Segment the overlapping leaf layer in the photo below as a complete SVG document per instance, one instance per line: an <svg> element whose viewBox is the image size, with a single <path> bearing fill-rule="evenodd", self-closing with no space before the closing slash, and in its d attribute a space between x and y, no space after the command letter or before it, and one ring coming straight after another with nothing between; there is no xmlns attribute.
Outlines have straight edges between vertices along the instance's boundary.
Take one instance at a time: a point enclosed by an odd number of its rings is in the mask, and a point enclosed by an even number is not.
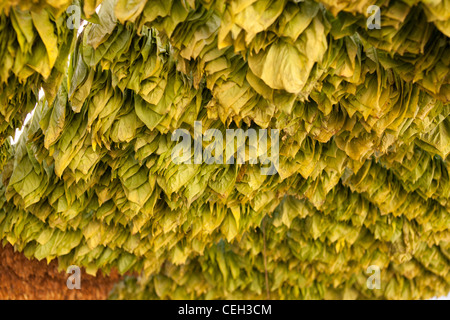
<svg viewBox="0 0 450 320"><path fill-rule="evenodd" d="M60 86L54 84L37 106L33 118L16 145L2 147L3 170L0 198L0 236L30 257L51 260L57 258L62 268L75 264L86 267L89 273L116 268L121 272L143 272L140 278L131 277L117 287L111 298L284 298L401 298L414 299L446 294L450 289L450 188L448 155L450 151L450 109L448 17L450 10L448 1L380 1L381 29L366 29L368 2L288 1L104 1L94 23L88 23L72 51L68 73ZM246 163L224 164L220 163L176 164L171 157L178 143L170 138L176 129L185 129L193 136L200 121L202 130L219 129L226 137L226 129L279 129L279 161L276 175L263 175L263 162L253 163L249 158L252 148L261 161L270 156L247 141ZM366 268L375 265L381 269L381 290L368 290ZM93 3L83 10L92 14L97 3ZM211 146L203 140L203 149Z"/></svg>
<svg viewBox="0 0 450 320"><path fill-rule="evenodd" d="M6 149L6 145L1 147L10 136L14 136L15 129L22 127L26 115L33 110L38 99L40 87L44 90L48 100L52 102L67 68L67 60L76 38L76 30L74 26L69 28L70 11L66 11L72 2L67 0L53 1L33 1L5 0L0 2L0 143L0 147ZM85 18L95 15L96 0L83 1L83 10L79 9ZM80 7L79 1L75 1L73 6ZM0 169L3 164L0 159Z"/></svg>

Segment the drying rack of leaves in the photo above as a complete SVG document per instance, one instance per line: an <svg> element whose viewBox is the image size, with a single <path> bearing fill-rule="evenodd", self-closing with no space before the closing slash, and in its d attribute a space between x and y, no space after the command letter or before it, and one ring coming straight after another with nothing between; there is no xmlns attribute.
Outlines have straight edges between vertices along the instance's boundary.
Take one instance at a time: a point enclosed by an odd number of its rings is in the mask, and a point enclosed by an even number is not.
<svg viewBox="0 0 450 320"><path fill-rule="evenodd" d="M449 7L448 2L376 1L381 9L382 29L366 30L368 2L334 4L330 1L103 1L101 9L72 46L68 71L59 68L58 81L50 85L16 146L4 146L0 193L0 237L29 257L58 261L61 269L76 263L94 275L98 269L140 272L140 277L128 277L113 293L111 298L187 298L191 299L244 298L316 299L327 298L426 298L450 291L450 191L448 155L450 151ZM194 121L201 121L203 133L209 128L280 129L280 159L275 176L262 175L261 164L209 164L174 164L170 157L176 144L170 137L175 128L187 129L194 136ZM381 267L382 290L368 290L365 271L370 264Z"/></svg>

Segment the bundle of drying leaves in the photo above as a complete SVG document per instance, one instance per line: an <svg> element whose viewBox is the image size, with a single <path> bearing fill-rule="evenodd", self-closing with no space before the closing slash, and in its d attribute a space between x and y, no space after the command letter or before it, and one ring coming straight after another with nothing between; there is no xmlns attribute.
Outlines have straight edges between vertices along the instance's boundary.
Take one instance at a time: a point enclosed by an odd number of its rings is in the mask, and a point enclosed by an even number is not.
<svg viewBox="0 0 450 320"><path fill-rule="evenodd" d="M15 128L21 127L26 116L34 107L38 98L39 87L46 87L49 99L52 97L52 93L59 85L61 77L64 73L66 62L74 37L74 32L66 28L64 15L54 13L51 9L37 8L32 11L25 11L18 7L10 7L6 5L0 12L0 35L2 46L0 50L0 146L4 143L8 136L13 135Z"/></svg>
<svg viewBox="0 0 450 320"><path fill-rule="evenodd" d="M54 98L67 68L67 58L73 47L76 37L76 29L68 27L69 14L65 10L72 4L69 0L53 1L33 1L7 0L0 3L0 68L0 147L4 144L9 136L14 136L15 129L22 127L25 117L35 107L39 94L39 89L43 88L47 99L51 102ZM90 17L95 15L95 0L83 2L83 17ZM73 4L79 6L77 1Z"/></svg>
<svg viewBox="0 0 450 320"><path fill-rule="evenodd" d="M0 188L0 236L27 256L50 260L58 258L61 269L73 264L86 267L91 274L99 269L142 272L142 278L129 278L115 289L112 298L421 298L448 293L450 286L450 189L448 155L450 151L449 73L447 16L450 12L447 3L380 1L382 29L366 30L367 4L302 1L118 1L104 1L94 22L87 25L73 48L66 78L48 89L18 143L1 153L5 161ZM279 129L279 162L275 176L261 174L262 163L250 163L247 153L244 164L174 164L171 154L177 143L170 138L175 129L184 128L194 136L195 121L201 121L203 132L214 127L225 135L226 129ZM372 264L381 267L382 290L368 290L364 271ZM413 28L419 18L425 29ZM203 149L211 144L203 141Z"/></svg>

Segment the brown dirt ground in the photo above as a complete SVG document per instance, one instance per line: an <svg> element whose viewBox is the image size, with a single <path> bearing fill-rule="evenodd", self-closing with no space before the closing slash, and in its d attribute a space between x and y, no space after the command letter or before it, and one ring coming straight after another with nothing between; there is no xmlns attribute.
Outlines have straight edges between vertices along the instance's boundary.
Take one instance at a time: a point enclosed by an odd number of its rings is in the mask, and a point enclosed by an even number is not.
<svg viewBox="0 0 450 320"><path fill-rule="evenodd" d="M110 291L113 287L121 278L117 271L112 271L109 276L104 275L98 272L96 277L88 275L82 269L81 280L81 289L77 290L75 289L71 290L67 288L66 282L70 274L63 272L58 272L57 267L57 261L55 260L48 265L45 260L39 261L35 259L29 260L20 252L14 252L12 245L7 245L3 248L0 244L0 300L44 300L48 299L55 300L102 300L107 298Z"/></svg>

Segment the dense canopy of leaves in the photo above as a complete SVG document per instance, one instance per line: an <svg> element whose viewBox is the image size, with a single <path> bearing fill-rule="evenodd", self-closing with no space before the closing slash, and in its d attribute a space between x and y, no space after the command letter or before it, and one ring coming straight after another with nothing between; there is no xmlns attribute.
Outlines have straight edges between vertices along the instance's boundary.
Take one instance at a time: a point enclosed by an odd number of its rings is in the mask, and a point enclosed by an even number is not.
<svg viewBox="0 0 450 320"><path fill-rule="evenodd" d="M35 105L38 89L43 86L46 96L39 101L31 121L16 145L0 144L0 177L0 237L29 257L51 260L57 258L62 269L75 263L94 273L99 269L142 272L142 277L128 277L114 292L111 298L279 298L283 299L360 298L419 299L448 293L450 289L450 164L450 106L449 1L376 1L381 9L381 29L366 29L368 1L270 1L262 0L180 1L145 1L106 0L96 15L97 1L82 1L83 17L91 19L78 38L65 25L67 2L53 8L44 2L26 8L4 5L1 21L16 33L0 32L0 37L12 38L10 47L18 52L9 66L8 50L0 51L2 89L8 99L1 103L0 131L6 139ZM202 129L278 129L280 133L280 157L276 175L262 175L260 163L235 164L175 164L170 158L177 142L170 138L176 128L186 129L194 136L194 121L202 122ZM368 290L366 269L372 265L380 266L382 290ZM49 22L34 24L33 11L48 12ZM25 22L17 23L11 12L20 12ZM38 59L40 68L32 68L26 59ZM22 36L15 25L28 25ZM55 31L39 32L50 25Z"/></svg>

